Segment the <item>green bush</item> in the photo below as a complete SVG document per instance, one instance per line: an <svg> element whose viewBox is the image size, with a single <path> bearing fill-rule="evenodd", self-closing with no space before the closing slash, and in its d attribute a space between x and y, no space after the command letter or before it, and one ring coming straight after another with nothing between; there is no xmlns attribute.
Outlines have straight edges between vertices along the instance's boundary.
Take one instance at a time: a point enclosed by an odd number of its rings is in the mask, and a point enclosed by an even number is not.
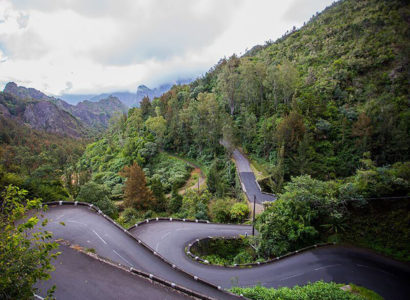
<svg viewBox="0 0 410 300"><path fill-rule="evenodd" d="M148 165L145 167L150 171L146 174L151 178L156 178L160 180L163 186L164 192L167 193L171 191L173 187L178 188L182 187L190 177L190 172L192 171L192 167L183 161L179 159L172 157L165 153L159 153L156 157L152 158ZM151 184L150 180L148 180L148 184Z"/></svg>
<svg viewBox="0 0 410 300"><path fill-rule="evenodd" d="M182 205L182 201L183 197L182 196L178 194L178 189L176 188L174 188L172 189L171 198L169 202L169 210L173 213L177 213L180 209Z"/></svg>
<svg viewBox="0 0 410 300"><path fill-rule="evenodd" d="M109 198L110 193L104 185L101 185L91 181L82 186L78 195L75 201L92 203L93 204L100 208L103 212L109 216L114 219L118 217L118 212L117 208L113 202Z"/></svg>
<svg viewBox="0 0 410 300"><path fill-rule="evenodd" d="M182 201L182 205L177 215L178 217L183 218L191 218L204 219L208 219L208 205L211 200L211 195L209 192L205 191L198 193L192 190L188 190L183 197Z"/></svg>
<svg viewBox="0 0 410 300"><path fill-rule="evenodd" d="M261 287L262 286L257 286L249 288L243 288L235 287L229 290L236 294L241 294L249 299L260 300L310 300L314 299L321 300L365 300L369 298L340 289L342 285L331 282L332 283L326 283L322 281L319 281L314 283L310 283L304 286L296 286L292 288L283 287L278 289Z"/></svg>
<svg viewBox="0 0 410 300"><path fill-rule="evenodd" d="M127 209L126 207L122 214L123 219L126 223L135 222L139 214L136 209L132 208L133 207L128 207Z"/></svg>
<svg viewBox="0 0 410 300"><path fill-rule="evenodd" d="M233 222L243 223L248 216L250 211L248 205L245 203L236 203L231 207L230 212L230 217Z"/></svg>
<svg viewBox="0 0 410 300"><path fill-rule="evenodd" d="M249 238L237 238L233 239L217 239L205 240L201 241L193 247L191 247L191 252L196 255L197 255L203 259L208 260L211 264L222 265L227 265L242 264L254 262L256 258L256 254L254 250L250 245L250 241Z"/></svg>
<svg viewBox="0 0 410 300"><path fill-rule="evenodd" d="M232 221L231 215L231 211L233 206L235 202L233 199L216 199L211 201L209 208L211 219L214 222L224 223L228 223Z"/></svg>

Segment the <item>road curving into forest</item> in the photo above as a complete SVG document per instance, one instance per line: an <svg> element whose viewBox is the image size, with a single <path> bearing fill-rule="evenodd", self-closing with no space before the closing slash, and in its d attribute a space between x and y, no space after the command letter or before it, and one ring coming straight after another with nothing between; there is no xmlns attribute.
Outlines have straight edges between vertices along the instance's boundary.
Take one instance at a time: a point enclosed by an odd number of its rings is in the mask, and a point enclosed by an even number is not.
<svg viewBox="0 0 410 300"><path fill-rule="evenodd" d="M410 268L408 264L400 263L376 254L357 248L339 246L325 247L308 251L271 263L250 268L226 268L201 264L188 257L185 253L185 247L195 240L210 236L234 236L251 232L251 227L242 225L211 224L191 222L154 220L131 228L127 231L116 225L102 215L86 206L58 205L52 207L43 215L50 220L46 229L54 233L54 239L62 239L85 248L93 248L97 254L125 267L137 269L214 299L235 299L239 297L221 291L234 285L247 286L258 284L269 287L288 286L321 280L358 284L374 290L387 299L406 299L410 292ZM88 264L79 263L78 257L71 253L63 255L64 264L55 263L59 275L46 284L57 284L58 299L94 299L99 297L87 293L93 289L99 289L97 295L109 299L113 289L122 289L121 285L102 284L102 280L115 282L113 271L105 271L101 268ZM136 290L145 286L148 294L152 290L152 296L143 296L150 299L160 298L166 288L159 286L155 296L152 282L140 280L134 284ZM170 292L170 299L187 297L181 294ZM73 289L79 281L83 283L81 288ZM67 297L58 291L69 291ZM84 281L88 283L89 289L84 286ZM133 292L127 289L128 296ZM70 267L78 265L78 273L75 267ZM64 221L65 227L59 223ZM97 276L89 276L90 272ZM133 279L127 278L126 283ZM144 243L152 249L145 247Z"/></svg>
<svg viewBox="0 0 410 300"><path fill-rule="evenodd" d="M267 193L261 191L260 187L252 170L249 162L247 158L243 155L239 149L233 147L230 142L221 139L220 144L222 145L232 153L232 157L235 162L238 175L240 179L243 191L246 195L249 202L253 202L254 198L256 203L260 206L265 202L271 202L277 199L275 195Z"/></svg>

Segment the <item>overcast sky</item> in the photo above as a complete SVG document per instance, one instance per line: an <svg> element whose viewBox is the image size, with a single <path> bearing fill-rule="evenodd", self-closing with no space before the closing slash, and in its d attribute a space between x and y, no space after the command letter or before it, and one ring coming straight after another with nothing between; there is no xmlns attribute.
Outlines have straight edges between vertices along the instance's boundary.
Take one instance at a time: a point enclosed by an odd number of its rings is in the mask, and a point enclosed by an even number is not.
<svg viewBox="0 0 410 300"><path fill-rule="evenodd" d="M135 92L137 85L142 84L154 87L162 83L173 82L179 79L194 78L204 73L224 56L228 57L234 53L239 55L257 44L261 44L270 39L274 40L294 26L299 27L315 13L322 10L333 2L328 0L127 0L0 0L0 89L8 82L13 81L20 85L37 88L47 93L57 95L64 93L72 94L109 92L126 90Z"/></svg>

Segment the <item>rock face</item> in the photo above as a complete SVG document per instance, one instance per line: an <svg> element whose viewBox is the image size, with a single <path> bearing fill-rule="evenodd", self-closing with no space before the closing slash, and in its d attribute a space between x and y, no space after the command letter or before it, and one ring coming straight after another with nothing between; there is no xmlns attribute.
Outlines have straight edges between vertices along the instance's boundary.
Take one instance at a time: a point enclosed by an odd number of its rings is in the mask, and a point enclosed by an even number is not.
<svg viewBox="0 0 410 300"><path fill-rule="evenodd" d="M112 97L108 97L97 102L85 101L81 102L74 106L60 99L48 96L38 90L19 86L12 82L7 84L3 92L0 96L0 117L11 118L27 124L33 128L63 135L74 137L85 136L87 132L105 129L108 125L109 119L117 113L125 113L129 110L118 98Z"/></svg>
<svg viewBox="0 0 410 300"><path fill-rule="evenodd" d="M84 99L89 99L89 101L94 102L95 102L112 97L118 98L120 101L129 107L133 107L137 104L136 97L135 93L125 92L114 92L109 94L107 93L102 94L90 97Z"/></svg>
<svg viewBox="0 0 410 300"><path fill-rule="evenodd" d="M35 100L51 100L55 98L50 97L39 91L33 88L28 88L20 86L13 82L9 82L5 87L3 91L3 92L11 94L20 98L31 98Z"/></svg>
<svg viewBox="0 0 410 300"><path fill-rule="evenodd" d="M0 104L0 117L11 118L11 115L7 107L2 104Z"/></svg>
<svg viewBox="0 0 410 300"><path fill-rule="evenodd" d="M40 101L35 103L31 103L27 105L22 117L24 122L30 124L31 127L38 130L43 130L47 132L56 133L62 135L66 135L72 137L78 138L82 136L86 133L86 130L82 124L74 117L65 111L59 109L54 103L47 101Z"/></svg>
<svg viewBox="0 0 410 300"><path fill-rule="evenodd" d="M173 84L165 84L153 89L148 88L147 86L143 85L138 86L136 93L136 100L138 104L143 98L147 96L148 97L152 100L153 98L161 96L164 93L171 89L172 85Z"/></svg>
<svg viewBox="0 0 410 300"><path fill-rule="evenodd" d="M117 114L127 113L128 109L119 99L115 97L109 96L108 98L95 102L90 101L86 100L81 102L74 106L69 104L62 100L56 101L57 106L66 111L70 113L77 118L87 125L99 129L108 127L108 122L110 118Z"/></svg>

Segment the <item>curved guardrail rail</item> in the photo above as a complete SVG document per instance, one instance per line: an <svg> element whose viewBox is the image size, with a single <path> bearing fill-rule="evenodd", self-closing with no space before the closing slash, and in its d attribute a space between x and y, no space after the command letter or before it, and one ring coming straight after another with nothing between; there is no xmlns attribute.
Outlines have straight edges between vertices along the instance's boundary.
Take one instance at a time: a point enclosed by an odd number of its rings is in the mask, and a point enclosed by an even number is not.
<svg viewBox="0 0 410 300"><path fill-rule="evenodd" d="M223 293L239 299L243 299L243 297L237 295L225 290L221 286L217 286L207 281L185 271L169 261L158 253L156 251L139 239L138 239L131 234L119 224L112 219L101 211L98 207L92 204L84 202L80 202L76 201L75 202L67 201L55 201L46 203L47 206L57 206L67 205L82 206L86 206L93 210L100 215L120 229L131 238L141 245L164 262L170 266L177 271L187 275L193 279L210 287L218 290ZM157 282L192 296L196 297L200 299L213 299L213 298L192 290L159 277L140 270L134 268L130 268L129 271ZM186 220L184 221L193 222L210 223L209 221L199 220ZM139 223L131 227L137 226L149 222L148 218L147 220ZM172 217L166 220L172 221ZM166 219L165 217L160 219Z"/></svg>
<svg viewBox="0 0 410 300"><path fill-rule="evenodd" d="M297 254L303 252L316 248L334 245L337 243L332 243L319 243L302 248L285 254L263 262L258 262L246 264L239 264L232 266L227 266L217 265L211 264L214 266L234 268L237 267L239 268L244 267L252 267L272 263L276 262L280 260ZM205 220L199 220L197 219L193 220L189 219L171 218L167 218L162 217L158 218L150 218L135 224L127 230L131 230L132 228L142 226L154 222L159 221L182 222L201 223L221 225L237 225L239 224L225 223L220 223L212 222ZM231 237L233 236L226 237L222 236L218 236L212 237L210 236L205 238L200 239L196 239L188 243L185 253L194 260L206 264L210 264L207 260L204 260L198 256L195 255L190 251L192 247L194 247L196 243L199 243L204 240L215 239L219 238L222 239L237 239L237 237Z"/></svg>
<svg viewBox="0 0 410 300"><path fill-rule="evenodd" d="M337 243L320 243L305 247L285 254L284 255L278 256L272 259L261 262L250 263L244 264L224 265L220 265L212 264L209 261L205 260L198 256L193 254L191 250L194 247L196 247L203 241L219 239L224 239L226 240L233 239L231 240L238 239L238 237L223 237L225 236L211 237L212 236L200 239L196 239L187 245L185 253L191 258L195 261L205 264L209 264L214 266L226 268L236 268L253 267L268 264L274 263L285 258L313 249L320 247L335 245Z"/></svg>
<svg viewBox="0 0 410 300"><path fill-rule="evenodd" d="M145 240L145 235L136 235L134 231L127 230L107 216L96 206L88 203L78 202L68 202L58 201L47 203L51 206L59 205L84 206L89 208L95 215L100 214L111 223L115 225L117 229L125 233L131 238L133 243L128 245L131 248L134 243L137 249L139 243L143 247L138 249L144 252L144 255L152 255L156 256L165 263L161 268L165 273L161 271L160 273L165 275L156 276L150 273L149 260L144 268L145 272L127 267L129 271L140 275L169 287L174 288L179 291L201 299L224 298L232 298L237 299L241 296L234 295L222 289L219 285L225 286L227 278L222 278L214 283L210 283L207 276L217 274L211 270L218 270L210 265L201 267L193 262L183 263L179 264L179 260L174 261L172 255L168 257L169 254L155 251L150 247L155 247L155 243L150 239ZM328 249L317 250L322 252L325 262L323 263L315 257L314 260L320 268L314 270L314 271L328 267L327 254L331 253L341 254L341 261L348 265L347 269L342 265L339 273L344 278L349 278L351 270L358 270L358 274L362 274L357 283L376 290L384 297L389 298L390 293L396 297L391 299L399 299L408 293L408 281L410 270L407 266L398 263L365 251L352 251L358 254L358 259L350 256L350 250L336 247L336 252L332 252L333 246ZM244 274L243 279L252 282L257 282L253 280L254 272L259 273L264 276L266 269L273 270L277 265L281 271L281 266L289 267L292 269L286 275L293 273L300 269L299 263L295 264L295 260L291 259L285 261L284 259L310 249L326 246L322 244L317 244L288 253L272 260L251 264L240 265L235 267L255 267L254 270L245 268L241 270L233 268L219 269L222 274L229 276L240 272ZM166 224L162 226L157 222L175 222L175 227L185 227L180 223L184 222L218 224L204 220L200 220L165 218L154 218L140 222L130 227L147 226L151 223L155 227L157 223L160 228L168 228ZM196 241L195 236L195 232L186 235L187 239L182 239L178 242L179 247L185 248L185 246ZM202 236L206 237L207 235L218 236L219 230L213 230L209 231L205 230ZM185 254L178 249L178 257L183 259ZM307 256L301 256L301 261L305 258L312 261L308 253ZM282 282L281 276L275 279L276 284ZM230 238L229 232L224 231L223 235ZM204 280L193 274L201 274L200 276L208 279ZM313 271L309 268L301 269L308 272ZM158 263L158 260L152 257L152 262ZM184 280L175 279L182 276L186 278ZM107 229L110 228L103 224L99 224ZM147 233L146 229L141 231L141 233ZM171 272L174 268L178 273ZM184 258L181 262L185 262L188 260ZM373 276L375 281L369 281ZM177 284L173 283L172 280L176 280ZM384 282L388 282L388 285L383 285ZM369 269L373 271L370 276ZM194 284L196 280L200 285ZM241 228L245 231L249 231L245 228ZM234 231L236 235L240 231ZM335 258L339 261L339 255ZM256 265L264 265L259 268ZM190 227L196 228L192 224ZM76 214L73 210L72 214ZM299 258L295 258L297 262ZM272 268L268 268L269 264Z"/></svg>

